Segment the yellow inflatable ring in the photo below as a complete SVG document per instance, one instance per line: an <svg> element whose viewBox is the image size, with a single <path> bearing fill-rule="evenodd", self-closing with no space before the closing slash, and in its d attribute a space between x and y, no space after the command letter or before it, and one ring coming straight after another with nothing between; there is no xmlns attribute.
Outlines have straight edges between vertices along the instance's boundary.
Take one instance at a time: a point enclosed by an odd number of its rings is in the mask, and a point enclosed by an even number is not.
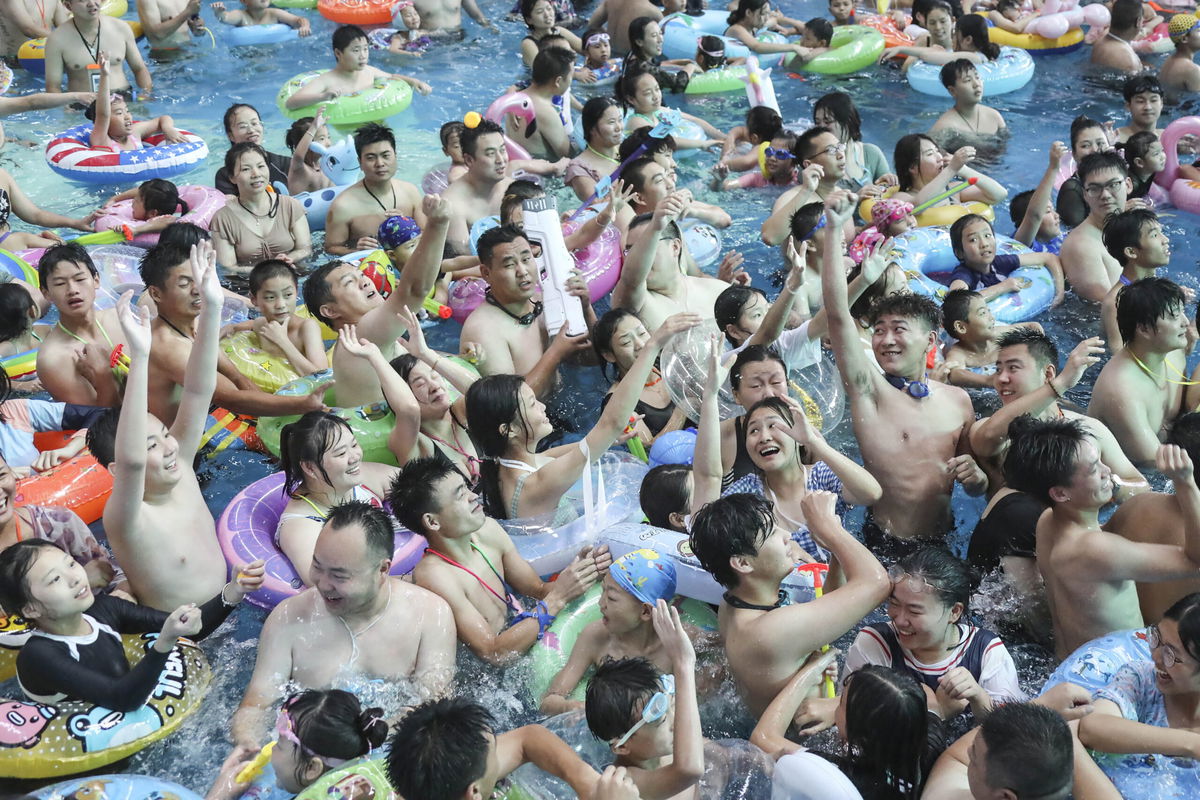
<svg viewBox="0 0 1200 800"><path fill-rule="evenodd" d="M994 209L989 205L980 201L973 201L966 203L954 203L932 207L917 215L916 219L919 227L937 226L950 226L960 218L969 214L977 214L984 217L990 222L994 221L995 217ZM876 198L866 198L860 203L858 211L860 217L868 221L872 219L871 212ZM897 187L891 187L881 195L881 199L891 198L897 192Z"/></svg>
<svg viewBox="0 0 1200 800"><path fill-rule="evenodd" d="M280 360L263 349L263 344L258 333L254 331L240 331L222 340L221 345L223 350L237 369L265 392L273 394L285 385L301 377L286 360Z"/></svg>
<svg viewBox="0 0 1200 800"><path fill-rule="evenodd" d="M1068 53L1080 48L1085 40L1084 32L1079 28L1073 29L1059 37L1052 39L1033 34L1010 32L992 25L987 31L990 41L1000 46L1009 46L1030 51L1039 55L1062 54ZM979 17L986 15L976 12Z"/></svg>

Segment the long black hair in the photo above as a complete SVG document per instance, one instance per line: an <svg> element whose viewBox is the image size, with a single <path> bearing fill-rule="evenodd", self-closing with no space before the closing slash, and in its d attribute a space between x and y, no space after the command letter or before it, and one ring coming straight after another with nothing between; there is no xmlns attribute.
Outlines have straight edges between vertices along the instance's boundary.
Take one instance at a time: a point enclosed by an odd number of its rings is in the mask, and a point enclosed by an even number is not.
<svg viewBox="0 0 1200 800"><path fill-rule="evenodd" d="M523 376L499 374L482 378L472 384L466 393L466 411L468 432L482 460L480 466L480 485L486 512L490 516L497 519L506 519L509 515L500 487L498 459L504 456L510 440L504 428L517 422L528 431L528 426L521 408L520 389L525 383Z"/></svg>
<svg viewBox="0 0 1200 800"><path fill-rule="evenodd" d="M282 427L280 442L280 460L285 476L284 491L291 495L304 483L303 463L313 463L327 484L333 484L321 462L326 451L332 446L339 432L344 430L353 437L353 432L346 420L332 413L314 410L306 413L298 420Z"/></svg>

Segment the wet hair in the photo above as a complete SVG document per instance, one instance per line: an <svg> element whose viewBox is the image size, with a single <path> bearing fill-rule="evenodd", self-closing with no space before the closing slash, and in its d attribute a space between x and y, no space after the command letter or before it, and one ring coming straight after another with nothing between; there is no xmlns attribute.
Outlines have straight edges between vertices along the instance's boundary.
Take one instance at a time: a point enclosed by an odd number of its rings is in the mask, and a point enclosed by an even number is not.
<svg viewBox="0 0 1200 800"><path fill-rule="evenodd" d="M1060 418L1049 420L1037 420L1025 414L1010 424L1010 446L1002 467L1007 487L1030 494L1053 506L1050 490L1054 487L1067 485L1071 480L1076 468L1083 442L1092 438L1079 420Z"/></svg>
<svg viewBox="0 0 1200 800"><path fill-rule="evenodd" d="M957 604L962 604L962 613L959 618L965 617L968 612L973 580L970 567L943 547L929 546L901 558L897 563L897 567L906 575L922 579L930 586L940 602L948 609Z"/></svg>
<svg viewBox="0 0 1200 800"><path fill-rule="evenodd" d="M773 506L770 501L757 494L733 493L724 496L706 505L693 515L688 542L700 564L719 584L728 589L737 588L739 576L730 563L731 558L739 556L755 556L774 528Z"/></svg>
<svg viewBox="0 0 1200 800"><path fill-rule="evenodd" d="M115 90L110 93L110 103L118 101L126 104L132 96L130 90L125 90ZM97 100L92 100L84 111L85 119L95 122L97 111L96 112Z"/></svg>
<svg viewBox="0 0 1200 800"><path fill-rule="evenodd" d="M758 10L769 4L770 0L739 0L737 6L727 17L726 24L729 26L739 23L750 13Z"/></svg>
<svg viewBox="0 0 1200 800"><path fill-rule="evenodd" d="M345 262L335 260L325 263L309 274L302 287L303 298L305 305L312 316L328 325L333 321L321 312L321 307L333 301L332 287L329 281L329 275L338 268L345 266Z"/></svg>
<svg viewBox="0 0 1200 800"><path fill-rule="evenodd" d="M686 533L672 525L670 518L671 513L686 514L689 509L692 492L688 489L687 478L692 472L691 464L663 464L651 468L644 477L641 484L639 495L640 506L650 525Z"/></svg>
<svg viewBox="0 0 1200 800"><path fill-rule="evenodd" d="M608 109L620 105L615 98L608 96L596 96L587 100L581 113L581 130L585 141L590 141L590 137Z"/></svg>
<svg viewBox="0 0 1200 800"><path fill-rule="evenodd" d="M333 484L322 463L324 455L333 445L339 433L345 432L355 436L347 421L333 413L316 410L306 413L297 420L282 427L280 439L280 463L285 476L284 492L292 496L304 483L303 463L312 463L327 484Z"/></svg>
<svg viewBox="0 0 1200 800"><path fill-rule="evenodd" d="M1200 593L1192 593L1178 600L1163 613L1163 618L1176 622L1178 626L1180 639L1184 649L1194 661L1200 662Z"/></svg>
<svg viewBox="0 0 1200 800"><path fill-rule="evenodd" d="M222 120L224 129L227 135L232 133L233 118L240 109L248 109L254 112L259 118L261 123L261 116L255 106L244 103L235 103L228 107L224 113Z"/></svg>
<svg viewBox="0 0 1200 800"><path fill-rule="evenodd" d="M1122 178L1128 177L1128 170L1124 159L1116 153L1111 151L1091 153L1083 158L1078 167L1077 173L1081 184L1085 184L1089 177L1096 173L1109 169L1117 171Z"/></svg>
<svg viewBox="0 0 1200 800"><path fill-rule="evenodd" d="M376 562L381 561L391 562L394 551L394 530L388 513L364 501L347 501L332 507L326 517L325 524L336 531L352 526L358 526L363 529L368 560Z"/></svg>
<svg viewBox="0 0 1200 800"><path fill-rule="evenodd" d="M607 370L610 363L604 356L613 353L612 341L618 326L624 319L631 318L640 321L636 314L627 308L619 307L611 309L603 314L593 327L591 335L593 349L597 356L602 374L607 378ZM614 366L616 373L614 381L620 377L619 367Z"/></svg>
<svg viewBox="0 0 1200 800"><path fill-rule="evenodd" d="M88 449L99 464L106 467L115 462L115 445L116 435L120 414L120 407L107 409L94 418L88 426L86 437L86 445Z"/></svg>
<svg viewBox="0 0 1200 800"><path fill-rule="evenodd" d="M1148 209L1137 208L1109 215L1105 221L1102 233L1102 240L1106 251L1124 267L1130 259L1124 252L1127 247L1139 248L1141 232L1148 224L1158 221L1156 213Z"/></svg>
<svg viewBox="0 0 1200 800"><path fill-rule="evenodd" d="M714 315L717 326L731 344L737 344L730 336L726 329L730 325L736 325L745 307L754 296L760 296L770 304L765 292L756 287L733 284L723 290L718 296L714 304Z"/></svg>
<svg viewBox="0 0 1200 800"><path fill-rule="evenodd" d="M264 148L258 144L253 142L240 142L232 145L227 151L224 160L224 167L229 176L231 181L239 160L245 153L250 152L256 153L262 157L265 163L269 163L267 154Z"/></svg>
<svg viewBox="0 0 1200 800"><path fill-rule="evenodd" d="M349 24L345 24L339 26L334 32L331 39L332 49L335 51L343 51L360 39L368 39L366 32L360 26Z"/></svg>
<svg viewBox="0 0 1200 800"><path fill-rule="evenodd" d="M285 145L289 151L294 151L304 136L309 132L315 120L314 116L306 116L295 120L289 128L285 135ZM313 131L315 137L316 131Z"/></svg>
<svg viewBox="0 0 1200 800"><path fill-rule="evenodd" d="M1094 119L1084 115L1080 115L1073 119L1069 132L1070 142L1072 150L1076 147L1079 137L1086 131L1095 128L1103 130L1103 125Z"/></svg>
<svg viewBox="0 0 1200 800"><path fill-rule="evenodd" d="M502 225L512 225L512 213L517 207L521 207L525 200L543 196L545 192L541 186L527 179L518 179L512 181L506 189L500 205L500 218Z"/></svg>
<svg viewBox="0 0 1200 800"><path fill-rule="evenodd" d="M450 137L456 133L459 135L461 145L461 137L466 128L465 124L459 120L452 120L442 124L439 130L439 138L442 148L445 149L449 144Z"/></svg>
<svg viewBox="0 0 1200 800"><path fill-rule="evenodd" d="M968 226L981 221L987 224L990 230L994 231L991 222L979 214L970 213L962 216L953 223L949 231L949 237L953 253L960 261L964 259L964 252L962 240L965 231Z"/></svg>
<svg viewBox="0 0 1200 800"><path fill-rule="evenodd" d="M820 126L813 126L800 134L796 143L796 154L801 161L808 161L815 157L816 154L810 152L814 142L819 136L827 134L837 136L831 129Z"/></svg>
<svg viewBox="0 0 1200 800"><path fill-rule="evenodd" d="M387 502L398 522L411 531L422 534L426 533L423 518L426 513L438 513L441 509L436 499L438 485L446 479L456 474L462 475L443 455L412 459L402 466L390 483L387 493Z"/></svg>
<svg viewBox="0 0 1200 800"><path fill-rule="evenodd" d="M539 51L532 62L531 71L531 79L534 85L548 85L560 78L564 78L570 74L574 64L575 57L573 53L560 47L549 47Z"/></svg>
<svg viewBox="0 0 1200 800"><path fill-rule="evenodd" d="M761 141L770 141L779 131L783 130L783 121L778 111L767 106L753 106L746 112L745 123L748 134L756 137Z"/></svg>
<svg viewBox="0 0 1200 800"><path fill-rule="evenodd" d="M640 16L630 21L627 30L628 36L627 36L630 47L630 55L636 58L644 59L640 46L636 44L645 40L645 31L651 23L655 23L658 21L651 17L645 16Z"/></svg>
<svg viewBox="0 0 1200 800"><path fill-rule="evenodd" d="M520 389L525 383L523 376L498 374L481 378L472 384L466 394L467 429L478 453L483 460L480 465L480 485L487 515L497 519L507 519L509 514L500 489L498 458L504 456L509 441L502 428L519 422L524 430L530 430L520 402Z"/></svg>
<svg viewBox="0 0 1200 800"><path fill-rule="evenodd" d="M645 155L630 162L622 172L621 176L624 181L637 192L643 191L646 187L645 170L658 163L652 157Z"/></svg>
<svg viewBox="0 0 1200 800"><path fill-rule="evenodd" d="M320 757L348 760L360 757L381 746L386 740L388 729L384 709L377 707L363 709L356 695L340 689L306 690L293 695L282 705L291 720L296 737L304 748ZM304 759L297 759L295 781L302 785L301 774L304 768Z"/></svg>
<svg viewBox="0 0 1200 800"><path fill-rule="evenodd" d="M790 224L790 232L795 242L799 243L811 239L820 224L825 208L821 202L810 202L797 210L792 216Z"/></svg>
<svg viewBox="0 0 1200 800"><path fill-rule="evenodd" d="M394 152L396 146L394 133L391 128L376 122L369 122L356 129L353 140L356 154L360 159L364 149L373 144L386 141Z"/></svg>
<svg viewBox="0 0 1200 800"><path fill-rule="evenodd" d="M940 324L941 312L936 303L929 297L911 293L904 293L883 297L871 307L869 321L872 326L885 316L893 316L922 322L928 331L936 331Z"/></svg>
<svg viewBox="0 0 1200 800"><path fill-rule="evenodd" d="M8 342L20 337L30 330L32 323L30 312L35 306L32 296L24 285L14 282L0 283L0 342Z"/></svg>
<svg viewBox="0 0 1200 800"><path fill-rule="evenodd" d="M607 743L618 739L626 733L635 721L636 709L645 704L660 689L658 669L645 656L619 659L606 658L596 669L587 686L585 701L585 711L588 727L595 737Z"/></svg>
<svg viewBox="0 0 1200 800"><path fill-rule="evenodd" d="M883 666L870 664L852 673L845 686L846 729L844 733L849 756L848 774L861 780L873 779L893 788L904 800L917 800L924 780L924 766L931 732L924 690L911 675Z"/></svg>
<svg viewBox="0 0 1200 800"><path fill-rule="evenodd" d="M814 120L818 113L827 112L839 125L845 129L850 140L857 141L862 141L861 126L861 116L850 95L840 91L835 91L826 94L816 101L813 107L813 114Z"/></svg>
<svg viewBox="0 0 1200 800"><path fill-rule="evenodd" d="M85 266L93 277L98 276L98 270L86 249L80 245L68 241L68 243L54 245L46 249L38 261L37 267L39 284L43 287L47 286L57 267L64 262L68 262Z"/></svg>
<svg viewBox="0 0 1200 800"><path fill-rule="evenodd" d="M954 328L955 322L964 322L968 320L970 305L975 298L983 298L979 292L967 289L956 289L948 292L943 299L941 310L943 327L947 334L957 339L959 335Z"/></svg>
<svg viewBox="0 0 1200 800"><path fill-rule="evenodd" d="M198 244L202 241L210 241L211 237L208 231L193 223L180 220L170 223L164 228L159 237L159 245L178 246L188 249L189 253L191 247Z"/></svg>
<svg viewBox="0 0 1200 800"><path fill-rule="evenodd" d="M1014 195L1010 202L1010 220L1014 226L1019 226L1024 219L1030 202L1034 194L1034 190L1026 190Z"/></svg>
<svg viewBox="0 0 1200 800"><path fill-rule="evenodd" d="M58 545L48 540L36 538L20 540L0 552L0 608L5 609L9 615L19 615L26 606L33 600L28 581L28 574L38 557L46 550L51 550L61 553L67 552Z"/></svg>
<svg viewBox="0 0 1200 800"><path fill-rule="evenodd" d="M1024 345L1040 371L1047 365L1053 366L1057 370L1059 362L1059 351L1053 341L1043 332L1028 327L1012 327L1000 336L996 346L1001 350L1008 347Z"/></svg>
<svg viewBox="0 0 1200 800"><path fill-rule="evenodd" d="M169 243L164 243L160 240L158 244L146 251L139 262L139 273L146 288L155 287L161 290L166 288L166 284L172 271L181 265L189 262L191 254L190 247L186 248L181 245Z"/></svg>
<svg viewBox="0 0 1200 800"><path fill-rule="evenodd" d="M249 292L251 296L257 295L267 281L279 277L287 277L294 285L298 285L298 273L292 265L279 259L268 259L255 264L248 277Z"/></svg>
<svg viewBox="0 0 1200 800"><path fill-rule="evenodd" d="M1165 443L1176 445L1185 450L1192 459L1194 465L1200 462L1200 412L1193 411L1181 415L1175 419L1170 428Z"/></svg>
<svg viewBox="0 0 1200 800"><path fill-rule="evenodd" d="M932 138L922 133L912 133L901 137L895 145L893 162L898 179L900 191L908 191L914 188L912 172L918 167L920 160L920 153L923 143L927 141L936 144Z"/></svg>
<svg viewBox="0 0 1200 800"><path fill-rule="evenodd" d="M959 17L956 24L960 39L970 38L976 49L990 61L996 60L1000 54L1000 46L990 40L987 22L983 16L968 14Z"/></svg>
<svg viewBox="0 0 1200 800"><path fill-rule="evenodd" d="M983 719L979 733L987 749L983 774L989 787L1004 788L1018 798L1037 798L1041 800L1057 800L1069 796L1073 782L1073 739L1067 724L1054 710L1032 703L1009 703L997 707Z"/></svg>
<svg viewBox="0 0 1200 800"><path fill-rule="evenodd" d="M1133 342L1138 328L1155 331L1160 318L1184 308L1185 298L1179 286L1168 279L1156 277L1147 277L1121 287L1116 297L1116 306L1118 330L1126 343Z"/></svg>
<svg viewBox="0 0 1200 800"><path fill-rule="evenodd" d="M650 135L651 127L642 127L628 134L623 140L618 149L618 158L621 163L630 156L633 152L645 143L646 147L643 151L642 156L652 158L660 152L665 150L673 154L677 148L674 137L669 134L660 138ZM627 170L621 172L624 179Z"/></svg>
<svg viewBox="0 0 1200 800"><path fill-rule="evenodd" d="M511 224L507 224L488 230L478 238L476 247L480 263L490 266L495 248L500 245L514 242L520 239L528 240L523 230Z"/></svg>
<svg viewBox="0 0 1200 800"><path fill-rule="evenodd" d="M493 734L495 722L490 713L479 703L462 697L446 697L425 702L413 709L397 723L389 745L387 771L389 783L403 797L425 800L460 800L470 785L485 776L489 746L488 736Z"/></svg>
<svg viewBox="0 0 1200 800"><path fill-rule="evenodd" d="M960 58L944 64L939 73L939 79L943 86L948 90L956 84L960 78L972 71L978 72L976 65L968 59Z"/></svg>
<svg viewBox="0 0 1200 800"><path fill-rule="evenodd" d="M1112 6L1110 28L1112 30L1127 30L1137 25L1142 13L1142 4L1140 0L1115 0Z"/></svg>
<svg viewBox="0 0 1200 800"><path fill-rule="evenodd" d="M1145 158L1153 145L1159 141L1158 135L1151 131L1140 131L1130 136L1119 148L1123 155L1130 172L1136 167L1135 160Z"/></svg>
<svg viewBox="0 0 1200 800"><path fill-rule="evenodd" d="M644 75L655 76L636 59L627 59L615 87L614 95L621 104L623 108L628 109L633 107L633 99L636 93L637 81Z"/></svg>
<svg viewBox="0 0 1200 800"><path fill-rule="evenodd" d="M729 377L731 388L735 391L740 388L742 373L746 366L752 363L771 361L778 363L785 374L788 370L787 364L776 350L770 347L761 345L748 345L737 354L730 370Z"/></svg>
<svg viewBox="0 0 1200 800"><path fill-rule="evenodd" d="M488 119L481 119L478 124L473 127L465 126L460 136L460 146L464 157L468 155L475 157L476 146L479 139L489 134L499 134L503 136L504 132L500 125Z"/></svg>
<svg viewBox="0 0 1200 800"><path fill-rule="evenodd" d="M1126 103L1130 103L1136 95L1149 92L1157 95L1161 98L1164 93L1158 77L1152 74L1140 74L1128 77L1124 82L1122 89L1123 98Z"/></svg>
<svg viewBox="0 0 1200 800"><path fill-rule="evenodd" d="M812 33L817 42L824 42L827 47L833 36L833 26L830 21L822 17L816 17L805 22L805 27L806 31Z"/></svg>
<svg viewBox="0 0 1200 800"><path fill-rule="evenodd" d="M154 178L142 183L138 189L139 196L147 212L159 215L173 215L177 210L182 214L187 214L190 206L180 198L178 187L173 183L164 179Z"/></svg>
<svg viewBox="0 0 1200 800"><path fill-rule="evenodd" d="M704 35L698 38L695 59L700 66L702 70L706 71L727 65L728 59L725 53L725 42L720 36L710 35ZM717 52L722 55L710 55Z"/></svg>

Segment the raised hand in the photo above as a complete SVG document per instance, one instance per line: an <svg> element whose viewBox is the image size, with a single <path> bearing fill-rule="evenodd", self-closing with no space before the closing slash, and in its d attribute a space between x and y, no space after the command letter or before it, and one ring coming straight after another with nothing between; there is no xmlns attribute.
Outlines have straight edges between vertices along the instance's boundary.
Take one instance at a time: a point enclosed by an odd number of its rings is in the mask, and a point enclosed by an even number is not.
<svg viewBox="0 0 1200 800"><path fill-rule="evenodd" d="M151 312L149 308L143 306L133 307L132 302L133 291L125 292L118 301L117 308L118 317L131 357L148 357L151 346L151 332L150 328Z"/></svg>
<svg viewBox="0 0 1200 800"><path fill-rule="evenodd" d="M695 660L695 652L692 642L681 622L678 609L659 598L652 613L652 623L665 652L668 654L675 672L690 672L694 670Z"/></svg>
<svg viewBox="0 0 1200 800"><path fill-rule="evenodd" d="M1088 368L1099 362L1105 351L1104 342L1100 337L1091 337L1082 341L1071 351L1061 372L1051 380L1051 384L1058 384L1058 394L1062 394L1079 383Z"/></svg>
<svg viewBox="0 0 1200 800"><path fill-rule="evenodd" d="M223 292L217 276L217 266L215 250L209 240L203 240L192 246L189 261L193 280L199 288L205 307L214 307L220 310L223 300Z"/></svg>
<svg viewBox="0 0 1200 800"><path fill-rule="evenodd" d="M347 353L358 358L370 358L375 355L380 355L381 352L376 344L367 339L358 337L356 325L349 324L342 327L338 333L338 345Z"/></svg>

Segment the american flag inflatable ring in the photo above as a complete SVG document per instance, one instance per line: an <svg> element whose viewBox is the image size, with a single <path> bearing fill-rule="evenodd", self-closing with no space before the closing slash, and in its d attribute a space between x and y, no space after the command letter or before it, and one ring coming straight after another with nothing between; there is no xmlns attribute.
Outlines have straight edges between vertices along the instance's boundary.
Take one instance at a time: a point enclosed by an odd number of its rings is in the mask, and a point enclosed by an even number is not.
<svg viewBox="0 0 1200 800"><path fill-rule="evenodd" d="M179 131L185 141L173 144L167 143L163 134L155 134L145 137L143 149L114 152L106 148L94 148L89 143L93 124L89 122L71 128L55 136L46 146L45 157L52 170L63 177L84 183L103 184L140 182L153 178L169 178L187 172L204 162L208 155L208 146L200 137L187 131Z"/></svg>

